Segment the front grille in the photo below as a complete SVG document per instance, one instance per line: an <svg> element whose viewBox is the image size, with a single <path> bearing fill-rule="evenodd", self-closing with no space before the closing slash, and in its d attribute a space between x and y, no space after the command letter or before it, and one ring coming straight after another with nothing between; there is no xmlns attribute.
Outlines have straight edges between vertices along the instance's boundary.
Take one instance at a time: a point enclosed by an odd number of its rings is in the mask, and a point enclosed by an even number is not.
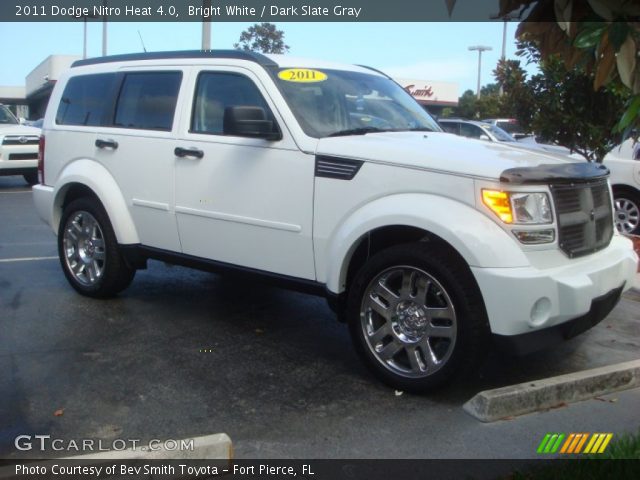
<svg viewBox="0 0 640 480"><path fill-rule="evenodd" d="M36 152L34 153L17 153L9 154L8 159L9 160L37 160L38 158L38 153Z"/></svg>
<svg viewBox="0 0 640 480"><path fill-rule="evenodd" d="M2 143L4 145L38 145L39 141L39 137L23 136L5 136Z"/></svg>
<svg viewBox="0 0 640 480"><path fill-rule="evenodd" d="M607 247L611 240L613 233L613 226L612 205L607 180L589 183L562 185L550 185L557 217L560 249L572 258L589 254Z"/></svg>

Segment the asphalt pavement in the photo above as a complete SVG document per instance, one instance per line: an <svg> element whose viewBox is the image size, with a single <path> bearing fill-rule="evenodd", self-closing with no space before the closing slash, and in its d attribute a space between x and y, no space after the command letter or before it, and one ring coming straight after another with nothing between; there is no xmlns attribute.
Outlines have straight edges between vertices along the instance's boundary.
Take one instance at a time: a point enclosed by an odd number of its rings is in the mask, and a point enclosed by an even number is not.
<svg viewBox="0 0 640 480"><path fill-rule="evenodd" d="M67 284L56 258L55 237L36 215L30 190L19 177L0 177L0 458L63 456L58 452L18 451L14 446L15 436L45 434L65 440L98 439L108 442L118 439L180 439L225 432L233 439L236 458L538 458L535 450L546 432L612 432L615 436L640 429L640 390L631 390L486 425L466 414L461 405L478 391L640 358L640 292L629 292L608 318L592 330L557 347L520 358L491 354L477 379L451 385L434 394L420 396L397 392L377 382L360 363L352 348L346 327L336 321L324 299L152 261L148 270L138 272L132 286L115 299L93 300L80 296Z"/></svg>

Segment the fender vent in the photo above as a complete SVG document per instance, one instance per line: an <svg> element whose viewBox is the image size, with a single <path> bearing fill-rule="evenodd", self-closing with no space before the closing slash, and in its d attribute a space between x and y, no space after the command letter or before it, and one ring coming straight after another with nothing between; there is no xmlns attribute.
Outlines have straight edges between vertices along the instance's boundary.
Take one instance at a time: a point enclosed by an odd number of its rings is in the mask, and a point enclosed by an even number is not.
<svg viewBox="0 0 640 480"><path fill-rule="evenodd" d="M315 171L315 176L320 177L347 180L353 179L358 172L364 162L363 161L326 156L316 156Z"/></svg>

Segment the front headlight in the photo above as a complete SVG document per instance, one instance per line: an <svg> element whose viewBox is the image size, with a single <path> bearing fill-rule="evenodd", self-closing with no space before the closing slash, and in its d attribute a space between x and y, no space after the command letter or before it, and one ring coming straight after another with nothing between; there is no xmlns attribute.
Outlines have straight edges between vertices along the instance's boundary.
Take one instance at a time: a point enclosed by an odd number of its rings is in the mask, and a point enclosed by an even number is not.
<svg viewBox="0 0 640 480"><path fill-rule="evenodd" d="M511 192L483 189L482 194L483 203L497 215L504 223L511 224L534 225L545 224L549 224L553 221L549 198L547 193L541 192Z"/></svg>

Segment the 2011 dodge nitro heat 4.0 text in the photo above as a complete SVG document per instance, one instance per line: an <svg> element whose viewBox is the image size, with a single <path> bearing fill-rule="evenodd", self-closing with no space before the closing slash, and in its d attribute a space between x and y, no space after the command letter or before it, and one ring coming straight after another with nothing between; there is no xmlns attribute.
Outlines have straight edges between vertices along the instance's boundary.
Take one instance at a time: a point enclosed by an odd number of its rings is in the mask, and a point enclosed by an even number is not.
<svg viewBox="0 0 640 480"><path fill-rule="evenodd" d="M39 185L33 188L36 208L57 234L61 266L70 284L83 295L107 298L129 286L136 271L153 259L219 272L241 272L310 293L326 296L339 319L347 322L357 352L378 377L399 390L425 391L475 366L491 343L523 353L575 336L605 318L634 279L637 261L629 240L615 232L607 168L509 146L453 136L444 132L413 98L387 76L370 68L293 57L232 51L137 53L79 61L57 82L46 113L40 146Z"/></svg>

